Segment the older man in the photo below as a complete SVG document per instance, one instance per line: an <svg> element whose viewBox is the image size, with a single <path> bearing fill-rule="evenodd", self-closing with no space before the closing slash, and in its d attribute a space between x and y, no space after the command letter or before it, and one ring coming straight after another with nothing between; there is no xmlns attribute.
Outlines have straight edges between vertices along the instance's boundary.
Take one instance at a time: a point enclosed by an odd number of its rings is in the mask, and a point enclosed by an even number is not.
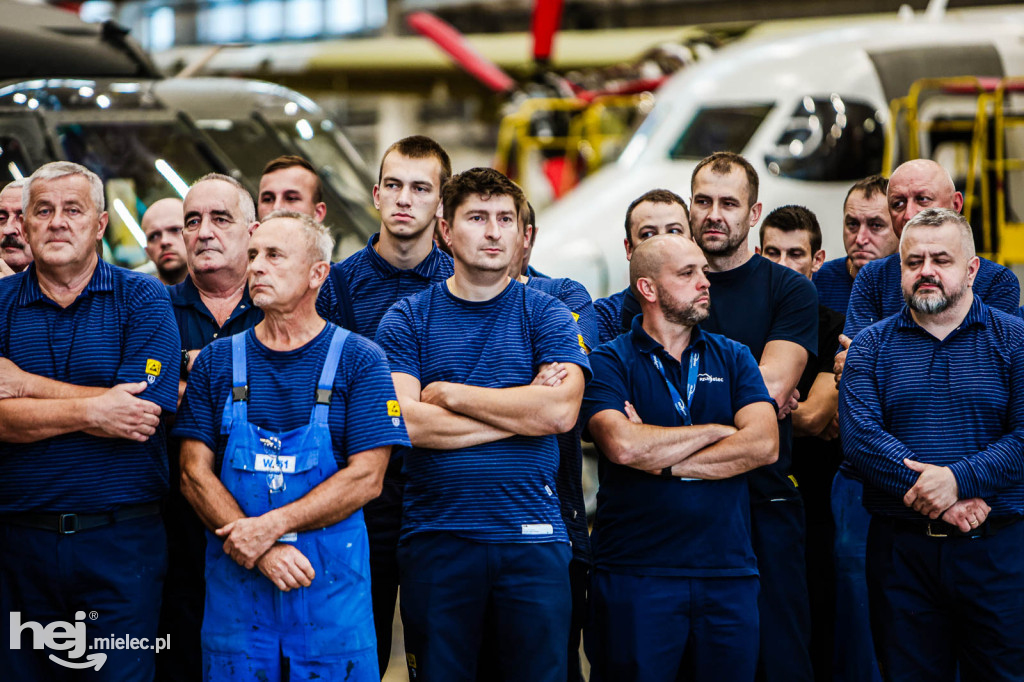
<svg viewBox="0 0 1024 682"><path fill-rule="evenodd" d="M631 331L598 348L591 359L596 376L586 392L582 416L603 458L594 537L595 567L591 588L591 617L586 642L594 681L673 682L685 669L692 680L753 680L758 658L758 570L751 542L749 500L745 472L773 462L779 453L775 410L753 356L743 345L699 328L711 306L704 254L691 240L666 234L637 245L630 263L631 288L642 307L642 316L633 319Z"/></svg>
<svg viewBox="0 0 1024 682"><path fill-rule="evenodd" d="M113 648L85 653L85 638L91 645L97 637L156 638L161 586L166 568L166 545L158 504L168 488L163 413L176 411L179 343L166 291L154 278L108 265L97 257L97 245L107 224L102 183L94 173L75 163L57 162L41 166L24 186L25 235L35 257L32 267L0 281L0 351L5 379L0 408L0 606L4 615L0 667L7 678L21 680L63 679L64 667L103 666L103 680L150 680L155 672L153 649ZM69 651L68 639L41 634L51 630L70 634L82 627L82 646Z"/></svg>
<svg viewBox="0 0 1024 682"><path fill-rule="evenodd" d="M249 237L256 224L253 199L237 180L226 175L208 174L196 182L187 192L183 206L185 227L183 233L189 273L182 282L169 288L176 321L182 344L180 391L184 391L189 372L199 351L214 340L248 330L262 319L263 312L253 304L246 283ZM160 682L196 680L200 676L202 663L199 632L203 617L205 536L202 523L180 492L179 442L173 437L169 443L171 490L165 505L165 520L168 534L169 564L161 617L161 631L169 633L175 643L175 654L158 659L157 676Z"/></svg>
<svg viewBox="0 0 1024 682"><path fill-rule="evenodd" d="M33 260L31 248L26 239L24 233L22 202L22 189L24 185L23 179L9 183L0 193L0 261L0 277L24 270Z"/></svg>
<svg viewBox="0 0 1024 682"><path fill-rule="evenodd" d="M867 551L868 583L875 644L886 680L1019 680L1024 666L1024 482L1024 323L985 304L973 291L980 269L970 226L958 212L929 208L904 225L900 248L904 309L865 330L853 341L840 391L840 413L845 455L865 481L864 504L872 514Z"/></svg>
<svg viewBox="0 0 1024 682"><path fill-rule="evenodd" d="M159 279L166 285L174 285L180 283L188 273L185 245L182 237L183 225L183 201L174 197L157 200L144 213L140 224L146 238L146 253L156 267Z"/></svg>
<svg viewBox="0 0 1024 682"><path fill-rule="evenodd" d="M201 352L190 378L175 433L182 438L182 489L208 528L206 605L202 631L204 676L208 680L280 679L286 665L291 679L374 681L379 680L370 594L367 535L360 508L379 493L392 445L409 445L384 355L373 343L327 322L316 313L316 297L329 272L333 242L326 228L301 213L273 212L255 232L248 247L250 291L266 317L254 329L213 343Z"/></svg>

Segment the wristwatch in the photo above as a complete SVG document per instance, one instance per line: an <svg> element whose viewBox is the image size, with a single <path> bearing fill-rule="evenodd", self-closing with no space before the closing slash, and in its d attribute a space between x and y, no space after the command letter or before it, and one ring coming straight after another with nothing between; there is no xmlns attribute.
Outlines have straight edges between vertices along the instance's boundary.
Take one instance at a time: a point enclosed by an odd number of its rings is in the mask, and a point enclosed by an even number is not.
<svg viewBox="0 0 1024 682"><path fill-rule="evenodd" d="M190 358L190 353L188 349L182 349L180 372L181 377L184 378L188 371L189 362Z"/></svg>

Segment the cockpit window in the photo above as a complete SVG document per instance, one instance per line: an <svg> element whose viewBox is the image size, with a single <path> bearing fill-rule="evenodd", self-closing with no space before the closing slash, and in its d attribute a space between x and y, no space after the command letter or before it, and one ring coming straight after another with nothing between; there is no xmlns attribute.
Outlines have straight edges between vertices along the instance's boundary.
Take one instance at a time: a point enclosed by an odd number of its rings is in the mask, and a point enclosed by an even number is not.
<svg viewBox="0 0 1024 682"><path fill-rule="evenodd" d="M884 125L880 113L867 103L833 95L822 97L805 97L796 107L785 129L776 142L774 149L765 156L765 163L772 174L793 179L825 182L852 181L881 172L884 147Z"/></svg>
<svg viewBox="0 0 1024 682"><path fill-rule="evenodd" d="M670 158L675 160L686 159L701 159L717 151L742 152L753 135L772 109L772 104L753 104L748 105L705 107L699 109L670 152Z"/></svg>

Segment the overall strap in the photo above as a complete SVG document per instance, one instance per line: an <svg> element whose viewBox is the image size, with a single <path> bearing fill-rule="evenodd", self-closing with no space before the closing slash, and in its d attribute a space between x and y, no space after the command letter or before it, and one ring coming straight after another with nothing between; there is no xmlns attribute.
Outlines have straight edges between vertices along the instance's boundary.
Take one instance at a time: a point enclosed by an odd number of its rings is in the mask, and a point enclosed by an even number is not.
<svg viewBox="0 0 1024 682"><path fill-rule="evenodd" d="M335 326L330 345L320 377L316 392L316 400L313 410L312 421L326 427L330 402L332 397L334 381L344 345L351 333L346 329Z"/></svg>
<svg viewBox="0 0 1024 682"><path fill-rule="evenodd" d="M228 399L228 403L225 408L222 423L222 432L226 433L230 430L232 421L237 420L241 423L247 422L247 403L249 395L249 390L247 384L247 368L245 342L246 332L242 332L231 336L232 350L232 389Z"/></svg>

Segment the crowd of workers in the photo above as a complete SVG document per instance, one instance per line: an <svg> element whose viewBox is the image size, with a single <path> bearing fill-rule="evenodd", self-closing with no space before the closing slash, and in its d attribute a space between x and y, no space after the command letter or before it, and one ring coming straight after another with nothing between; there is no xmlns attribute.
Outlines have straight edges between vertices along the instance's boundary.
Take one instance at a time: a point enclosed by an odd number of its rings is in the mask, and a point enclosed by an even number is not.
<svg viewBox="0 0 1024 682"><path fill-rule="evenodd" d="M106 264L97 251L107 222L101 178L76 163L54 162L0 191L0 604L5 616L0 668L17 680L79 679L87 662L102 680L378 680L387 670L398 591L409 678L418 681L579 682L581 640L594 682L885 680L1020 680L1024 674L1024 335L1018 279L1004 266L979 258L951 176L933 161L917 160L853 184L841 208L846 255L826 261L818 217L799 205L762 210L756 170L740 155L720 151L700 162L692 174L689 203L669 189L652 189L629 205L624 222L630 288L596 302L573 280L547 277L528 266L538 226L521 188L491 168L453 173L447 153L432 139L413 135L387 148L372 195L382 223L363 249L337 264L316 169L298 156L268 162L255 200L233 177L210 173L192 184L184 198L155 201L141 219L158 278ZM170 638L169 651L125 647L88 655L71 644L74 636ZM581 490L582 440L597 447L600 485L591 534ZM760 224L757 249L748 248L748 233Z"/></svg>

